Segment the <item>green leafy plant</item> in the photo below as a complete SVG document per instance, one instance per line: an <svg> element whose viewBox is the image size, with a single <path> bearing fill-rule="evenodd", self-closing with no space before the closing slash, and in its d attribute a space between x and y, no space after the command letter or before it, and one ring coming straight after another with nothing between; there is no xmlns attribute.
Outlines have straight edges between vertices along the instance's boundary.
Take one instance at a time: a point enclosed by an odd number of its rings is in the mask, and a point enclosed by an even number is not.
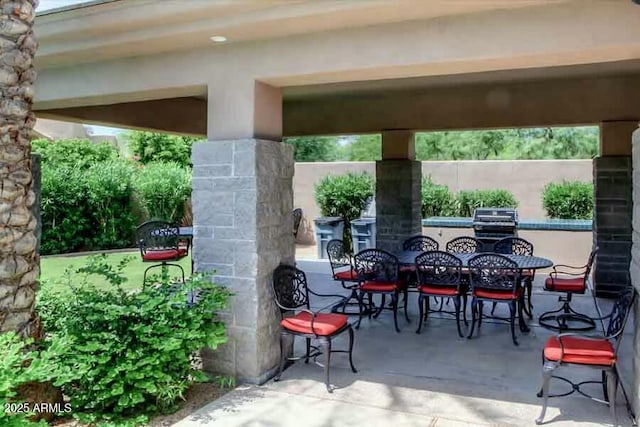
<svg viewBox="0 0 640 427"><path fill-rule="evenodd" d="M174 162L152 162L140 169L135 181L135 188L141 207L145 210L147 219L160 219L178 222L183 218L185 202L191 194L191 175L190 170Z"/></svg>
<svg viewBox="0 0 640 427"><path fill-rule="evenodd" d="M65 165L74 168L84 170L95 164L109 160L113 160L119 157L118 148L107 142L94 143L87 139L62 139L54 141L43 139L32 140L32 151L41 155L41 160L43 167L49 165L59 167Z"/></svg>
<svg viewBox="0 0 640 427"><path fill-rule="evenodd" d="M37 307L51 341L62 339L70 343L58 352L57 369L55 382L71 400L76 416L85 421L116 421L172 409L176 401L193 381L203 379L203 374L192 365L191 356L204 347L215 348L226 341L225 326L216 315L227 306L230 293L214 283L204 274L192 276L183 287L157 277L154 287L150 285L136 291L126 291L120 286L126 281L122 274L126 260L116 267L109 265L105 256L92 257L89 264L66 276L57 292L44 290L39 295ZM112 286L97 288L91 285L91 277L96 274L107 278Z"/></svg>
<svg viewBox="0 0 640 427"><path fill-rule="evenodd" d="M543 193L543 207L550 218L575 219L591 219L593 215L594 195L593 184L588 182L570 181L564 181L561 183L550 183L545 186Z"/></svg>
<svg viewBox="0 0 640 427"><path fill-rule="evenodd" d="M434 183L430 175L422 179L421 195L422 205L422 216L423 218L435 216L448 216L452 215L454 207L454 197L447 186Z"/></svg>
<svg viewBox="0 0 640 427"><path fill-rule="evenodd" d="M125 135L129 143L129 150L141 164L147 164L153 162L175 162L185 168L190 167L190 158L192 145L198 138L143 131L132 131Z"/></svg>
<svg viewBox="0 0 640 427"><path fill-rule="evenodd" d="M455 202L457 215L463 217L468 217L472 216L475 209L482 207L511 208L515 208L519 205L512 193L506 190L497 189L499 190L465 190L461 191L456 195Z"/></svg>
<svg viewBox="0 0 640 427"><path fill-rule="evenodd" d="M344 219L344 234L343 239L346 248L351 248L351 237L350 224L352 220L359 217L366 206L367 199L374 196L375 192L375 183L373 178L367 173L356 173L350 172L346 174L334 176L330 175L323 177L315 188L315 197L323 216L327 216L340 217Z"/></svg>

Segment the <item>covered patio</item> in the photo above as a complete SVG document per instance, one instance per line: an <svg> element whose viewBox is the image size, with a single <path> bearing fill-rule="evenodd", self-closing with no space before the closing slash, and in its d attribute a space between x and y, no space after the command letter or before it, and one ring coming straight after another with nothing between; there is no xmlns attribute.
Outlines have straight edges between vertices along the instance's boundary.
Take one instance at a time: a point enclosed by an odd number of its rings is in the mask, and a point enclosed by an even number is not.
<svg viewBox="0 0 640 427"><path fill-rule="evenodd" d="M281 142L284 136L382 133L382 159L376 164L376 192L378 247L394 250L404 238L420 233L420 165L415 160L414 131L596 124L601 128L600 156L593 161L595 190L594 243L600 247L594 278L598 295L611 296L633 285L640 286L640 215L631 195L640 196L640 186L633 184L634 164L640 164L640 8L629 1L585 0L460 2L380 2L223 2L169 2L152 7L141 2L109 1L44 13L35 22L40 43L35 108L39 117L199 135L207 139L193 148L194 261L197 272L215 270L214 280L235 292L230 311L224 314L230 341L215 352L204 351L205 370L237 377L240 381L262 385L274 375L279 357L279 316L273 301L271 274L278 265L295 263L292 225L294 160L291 147ZM523 410L522 420L533 418L539 375L539 350L546 332L535 329L518 349L511 348L501 325L468 342L446 332L453 322L443 320L443 328L430 327L419 337L410 329L388 338L399 341L393 347L374 339L392 328L363 325L359 358L362 373L374 387L410 382L405 395L423 395L419 405L398 398L398 407L449 408L428 393L449 392L480 399L467 409L489 423L509 419L509 409L492 413L483 402L493 395ZM636 342L624 365L630 374L628 391L640 414L640 326L637 322L628 329ZM581 422L606 419L606 408L587 409L581 402L561 416ZM352 386L339 392L365 399L372 391L336 369L335 383ZM317 387L302 380L296 383L284 381L273 390ZM294 367L287 376L312 375L316 371ZM415 354L414 363L395 363L405 353ZM499 351L501 374L496 369L494 355L484 347ZM514 375L512 384L504 375L505 364ZM484 362L482 369L471 369L474 358ZM368 359L366 341L377 358ZM640 318L640 304L635 304L636 319Z"/></svg>
<svg viewBox="0 0 640 427"><path fill-rule="evenodd" d="M412 323L400 320L401 334L394 332L390 313L384 313L376 320L364 320L355 337L354 361L358 374L351 373L346 355L335 354L332 359L332 383L336 388L332 394L326 394L322 367L297 361L285 371L280 382L269 381L261 387L240 388L182 421L178 426L195 426L204 421L212 425L242 426L252 422L261 425L288 425L303 418L308 426L340 425L345 426L369 425L432 426L532 426L540 411L541 399L536 397L541 381L541 349L552 332L537 325L538 315L557 306L557 297L541 290L543 277L538 277L534 289L535 317L529 322L531 333L519 335L520 347L511 343L508 325L503 322L484 320L481 334L470 339L458 337L454 320L450 316L431 314L420 335L415 334L417 322L417 297L411 294L409 305ZM574 393L567 397L551 398L545 421L554 426L594 426L613 425L608 407ZM298 265L308 271L307 277L312 288L323 293L333 293L340 289L320 263L301 261ZM622 378L630 378L633 336L630 326L623 337L621 356ZM595 371L577 368L564 368L562 374L575 381L598 380L600 375ZM578 311L596 315L592 297L586 294L575 299ZM619 425L626 426L632 423L620 392L617 407ZM552 392L559 393L570 390L569 385L552 380ZM602 389L595 384L583 389L597 397L601 397ZM296 353L304 353L304 340L297 339ZM601 308L607 312L611 301L600 299ZM346 348L346 339L336 340L336 348ZM318 297L315 308L321 308L328 301ZM506 314L498 308L496 314Z"/></svg>

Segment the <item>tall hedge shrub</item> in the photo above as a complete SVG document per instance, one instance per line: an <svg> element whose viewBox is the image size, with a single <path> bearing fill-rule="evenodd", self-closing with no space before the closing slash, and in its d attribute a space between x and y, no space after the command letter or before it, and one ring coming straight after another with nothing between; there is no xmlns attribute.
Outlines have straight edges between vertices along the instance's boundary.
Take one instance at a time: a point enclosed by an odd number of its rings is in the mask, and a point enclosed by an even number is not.
<svg viewBox="0 0 640 427"><path fill-rule="evenodd" d="M355 173L351 172L341 175L330 175L323 177L315 187L315 198L323 216L340 217L344 219L344 231L343 240L347 248L351 248L351 234L350 227L351 221L358 218L362 213L366 206L367 199L374 196L375 192L375 182L371 175L365 172L361 173Z"/></svg>
<svg viewBox="0 0 640 427"><path fill-rule="evenodd" d="M588 182L570 181L564 181L560 183L550 183L545 186L543 193L543 207L550 218L573 219L591 219L593 215L594 195L594 191L593 184Z"/></svg>
<svg viewBox="0 0 640 427"><path fill-rule="evenodd" d="M152 162L145 165L139 170L135 180L135 191L147 218L152 219L161 219L176 222L180 222L184 214L184 208L185 202L191 193L191 171L175 162Z"/></svg>
<svg viewBox="0 0 640 427"><path fill-rule="evenodd" d="M421 191L422 217L425 218L435 216L449 216L454 214L454 196L447 186L434 183L430 175L424 178L423 177Z"/></svg>
<svg viewBox="0 0 640 427"><path fill-rule="evenodd" d="M455 200L457 216L468 217L472 216L475 209L483 207L510 208L517 208L518 203L513 194L507 190L498 189L494 190L465 190L461 191L457 194Z"/></svg>

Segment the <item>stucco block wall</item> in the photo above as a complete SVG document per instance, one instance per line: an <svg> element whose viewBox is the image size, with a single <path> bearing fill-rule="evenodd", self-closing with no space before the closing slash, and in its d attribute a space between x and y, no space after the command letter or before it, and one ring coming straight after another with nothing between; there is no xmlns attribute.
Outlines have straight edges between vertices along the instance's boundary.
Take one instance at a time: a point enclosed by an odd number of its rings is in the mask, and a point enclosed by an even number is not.
<svg viewBox="0 0 640 427"><path fill-rule="evenodd" d="M524 160L522 161L438 161L422 162L422 176L431 176L434 182L448 186L451 191L482 189L505 189L511 191L519 202L518 212L521 218L539 219L545 217L541 199L544 186L550 182L558 182L568 180L592 181L592 160ZM294 181L294 205L303 209L306 218L311 220L321 214L315 202L314 193L316 183L328 174L339 175L350 171L357 172L367 171L375 176L375 162L335 162L329 163L320 162L316 163L296 163Z"/></svg>

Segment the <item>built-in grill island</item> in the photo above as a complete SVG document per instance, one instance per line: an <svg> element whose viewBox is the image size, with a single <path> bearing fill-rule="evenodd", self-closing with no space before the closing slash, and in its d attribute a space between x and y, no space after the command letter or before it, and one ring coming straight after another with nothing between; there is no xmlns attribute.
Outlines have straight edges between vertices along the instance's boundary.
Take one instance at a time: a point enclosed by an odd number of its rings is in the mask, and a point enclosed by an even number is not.
<svg viewBox="0 0 640 427"><path fill-rule="evenodd" d="M482 252L491 252L495 243L501 239L507 237L513 237L517 236L517 226L518 222L517 211L512 208L478 208L474 210L473 225L475 237L483 243Z"/></svg>

